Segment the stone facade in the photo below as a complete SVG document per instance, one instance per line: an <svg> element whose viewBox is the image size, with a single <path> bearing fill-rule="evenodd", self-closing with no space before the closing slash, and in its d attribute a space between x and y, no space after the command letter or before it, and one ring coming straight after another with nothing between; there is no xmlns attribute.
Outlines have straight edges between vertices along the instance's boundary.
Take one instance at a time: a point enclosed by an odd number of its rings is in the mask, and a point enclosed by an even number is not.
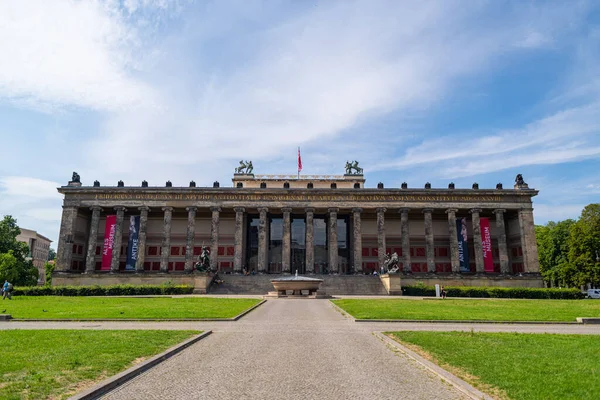
<svg viewBox="0 0 600 400"><path fill-rule="evenodd" d="M539 192L524 186L507 189L444 189L384 188L382 183L377 189L365 188L362 174L313 178L304 176L297 178L235 174L233 181L234 187L222 188L216 183L211 187L191 187L101 186L66 185L57 190L64 195L63 214L59 240L56 273L71 277L84 272L92 277L108 273L130 276L135 273L150 276L154 274L173 275L191 273L203 245L211 249L211 267L223 274L258 273L291 273L348 275L369 274L382 269L386 254L398 253L403 279L419 281L437 277L465 282L492 282L496 285L525 281L514 278L527 276L527 282L540 281L531 198ZM138 255L134 271L125 271L129 231L122 225L131 216L140 216ZM113 256L109 271L101 271L106 219L107 215L116 215L117 222ZM460 272L456 226L456 219L467 218L469 259L468 272ZM494 271L485 271L480 223L483 218L489 220Z"/></svg>
<svg viewBox="0 0 600 400"><path fill-rule="evenodd" d="M45 283L45 265L48 259L49 252L50 248L51 240L33 230L21 228L21 232L15 240L26 243L29 247L29 254L28 258L32 261L33 265L38 269L39 275L38 283L41 284Z"/></svg>

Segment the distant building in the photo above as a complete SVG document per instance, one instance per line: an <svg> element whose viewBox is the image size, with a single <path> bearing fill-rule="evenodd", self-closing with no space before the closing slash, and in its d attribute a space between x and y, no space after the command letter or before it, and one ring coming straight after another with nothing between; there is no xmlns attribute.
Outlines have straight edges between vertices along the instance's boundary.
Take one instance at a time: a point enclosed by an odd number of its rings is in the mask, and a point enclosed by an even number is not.
<svg viewBox="0 0 600 400"><path fill-rule="evenodd" d="M42 284L45 283L45 263L47 262L50 246L52 241L46 237L35 232L37 231L21 228L21 234L16 237L18 241L26 243L29 247L30 250L29 257L32 261L34 266L39 270L39 278L38 283Z"/></svg>

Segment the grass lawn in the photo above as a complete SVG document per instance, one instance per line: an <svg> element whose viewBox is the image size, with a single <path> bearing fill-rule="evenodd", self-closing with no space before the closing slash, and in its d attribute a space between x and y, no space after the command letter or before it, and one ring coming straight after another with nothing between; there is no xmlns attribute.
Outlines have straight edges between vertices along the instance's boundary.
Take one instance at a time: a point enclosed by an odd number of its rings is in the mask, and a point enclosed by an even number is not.
<svg viewBox="0 0 600 400"><path fill-rule="evenodd" d="M192 297L172 298L144 298L98 297L36 296L16 296L10 301L5 299L0 305L0 311L5 309L4 313L11 314L13 318L22 319L183 319L225 318L232 318L261 301L256 299L199 298Z"/></svg>
<svg viewBox="0 0 600 400"><path fill-rule="evenodd" d="M390 336L414 349L414 345L419 346L421 355L425 351L436 363L482 390L500 398L509 398L514 400L537 399L598 399L600 391L600 335L574 335L498 333L440 332L391 332Z"/></svg>
<svg viewBox="0 0 600 400"><path fill-rule="evenodd" d="M479 300L457 299L433 300L371 299L344 299L332 301L356 319L386 319L409 320L478 320L501 321L566 321L575 322L577 317L600 317L600 300L527 300L485 299Z"/></svg>
<svg viewBox="0 0 600 400"><path fill-rule="evenodd" d="M152 356L200 332L197 331L131 331L43 330L0 330L0 343L2 344L3 360L0 364L0 399L30 399L65 398L123 370Z"/></svg>

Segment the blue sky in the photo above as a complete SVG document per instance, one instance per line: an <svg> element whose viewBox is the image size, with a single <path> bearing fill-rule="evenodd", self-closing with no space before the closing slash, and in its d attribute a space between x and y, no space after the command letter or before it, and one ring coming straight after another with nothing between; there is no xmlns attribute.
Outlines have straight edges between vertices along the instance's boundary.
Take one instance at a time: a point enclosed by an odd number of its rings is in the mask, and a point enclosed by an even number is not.
<svg viewBox="0 0 600 400"><path fill-rule="evenodd" d="M0 2L0 214L12 214L22 225L57 240L61 211L61 196L55 191L77 171L85 184L115 185L120 178L128 185L139 185L143 179L156 186L170 179L175 186L186 186L192 178L199 185L210 185L216 180L228 185L239 159L252 160L257 174L296 174L297 146L302 147L303 174L341 174L346 160L358 159L364 168L368 186L398 187L404 181L417 188L430 181L434 187L446 187L451 180L459 187L493 187L499 182L510 188L517 173L541 193L534 200L536 223L578 217L583 206L600 200L600 3L592 1L284 1L206 1L128 0L88 1L7 0Z"/></svg>

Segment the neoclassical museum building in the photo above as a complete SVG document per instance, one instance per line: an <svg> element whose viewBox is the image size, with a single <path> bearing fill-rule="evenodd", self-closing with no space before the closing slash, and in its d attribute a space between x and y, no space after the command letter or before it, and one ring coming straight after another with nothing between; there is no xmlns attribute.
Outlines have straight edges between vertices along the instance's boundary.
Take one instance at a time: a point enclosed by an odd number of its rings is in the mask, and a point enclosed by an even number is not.
<svg viewBox="0 0 600 400"><path fill-rule="evenodd" d="M405 284L420 282L431 284L541 287L531 198L539 192L529 188L519 174L513 187L508 189L499 184L493 189L479 188L476 183L470 188L456 188L452 182L445 188L431 188L430 183L415 189L404 183L399 187L387 188L380 182L376 188L366 188L362 170L344 175L257 175L236 168L231 187L223 187L216 181L212 187L197 187L193 180L187 187L175 187L169 182L160 186L151 186L145 181L129 186L120 181L116 186L105 186L96 181L90 186L84 186L75 172L69 184L58 188L64 199L55 273L52 284L83 284L183 282L194 274L194 267L204 246L210 250L210 267L224 277L245 276L249 279L270 274L317 274L326 277L346 276L363 277L382 271L387 256L397 253L399 274Z"/></svg>

